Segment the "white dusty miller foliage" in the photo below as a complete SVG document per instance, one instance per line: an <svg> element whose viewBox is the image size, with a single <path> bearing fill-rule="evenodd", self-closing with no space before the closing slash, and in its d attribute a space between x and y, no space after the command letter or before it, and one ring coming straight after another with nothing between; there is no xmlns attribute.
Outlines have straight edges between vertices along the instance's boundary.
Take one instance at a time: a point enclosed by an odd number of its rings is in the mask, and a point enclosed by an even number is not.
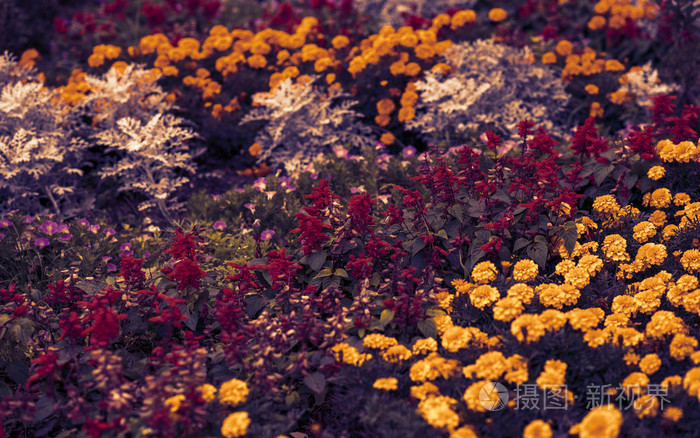
<svg viewBox="0 0 700 438"><path fill-rule="evenodd" d="M563 116L568 96L560 79L548 68L533 64L534 57L527 47L521 50L490 41L478 40L474 42L457 44L446 52L444 62L453 67L453 72L448 75L430 71L426 73L424 79L416 83L420 96L414 119L406 123L407 128L419 132L426 141L437 143L446 139L455 142L463 141L472 129L490 129L510 137L517 137L516 125L523 119L529 119L552 131Z"/></svg>
<svg viewBox="0 0 700 438"><path fill-rule="evenodd" d="M84 107L90 108L95 125L99 128L113 128L118 120L124 117L131 117L146 123L156 114L166 112L172 108L171 104L165 100L166 94L157 83L151 71L143 69L142 66L131 64L123 72L112 68L101 77L87 75L85 81L90 87L90 92L80 104Z"/></svg>
<svg viewBox="0 0 700 438"><path fill-rule="evenodd" d="M289 173L296 173L301 166L311 163L318 154L331 151L334 145L343 145L357 148L374 145L371 128L358 122L358 113L351 109L355 102L347 100L347 93L333 92L329 95L324 95L312 87L313 80L305 84L295 83L288 78L268 93L259 93L254 96L254 104L258 106L241 120L241 124L256 121L267 121L266 126L260 131L255 140L262 148L262 152L258 157L259 161L267 160L274 166L284 165Z"/></svg>
<svg viewBox="0 0 700 438"><path fill-rule="evenodd" d="M680 90L679 86L675 84L665 84L660 82L657 70L652 67L651 61L649 61L640 70L624 74L629 81L619 88L617 92L626 92L634 95L637 103L643 107L648 107L652 105L652 97L664 94L668 94Z"/></svg>
<svg viewBox="0 0 700 438"><path fill-rule="evenodd" d="M10 56L6 54L0 58L0 204L8 208L20 208L30 213L44 212L48 208L60 214L65 202L74 191L77 179L82 173L80 168L81 156L86 142L72 136L68 127L72 116L66 107L58 102L52 101L53 93L40 82L36 81L28 70L20 68Z"/></svg>
<svg viewBox="0 0 700 438"><path fill-rule="evenodd" d="M192 157L187 142L196 136L194 132L181 126L184 121L171 115L156 114L145 124L137 119L126 117L118 120L115 128L100 132L97 137L101 143L107 146L109 150L117 152L120 157L116 163L102 168L100 174L103 178L114 177L118 184L118 190L138 192L148 198L139 205L140 210L157 205L166 218L170 218L170 209L178 207L170 198L174 191L189 181L182 173L194 173L195 169L192 163Z"/></svg>

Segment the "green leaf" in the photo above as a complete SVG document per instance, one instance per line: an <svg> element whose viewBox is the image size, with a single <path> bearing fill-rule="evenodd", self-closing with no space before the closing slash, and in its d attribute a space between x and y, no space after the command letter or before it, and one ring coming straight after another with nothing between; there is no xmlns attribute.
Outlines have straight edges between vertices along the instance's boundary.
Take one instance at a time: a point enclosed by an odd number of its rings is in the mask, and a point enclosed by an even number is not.
<svg viewBox="0 0 700 438"><path fill-rule="evenodd" d="M428 319L424 320L417 323L418 328L423 335L427 338L430 337L437 338L437 326L435 321L432 317Z"/></svg>
<svg viewBox="0 0 700 438"><path fill-rule="evenodd" d="M311 268L315 271L319 271L323 266L327 258L327 253L324 251L317 251L308 257L308 263Z"/></svg>
<svg viewBox="0 0 700 438"><path fill-rule="evenodd" d="M601 165L596 167L593 173L596 183L596 185L600 186L608 176L616 167L613 165L607 165L600 163Z"/></svg>
<svg viewBox="0 0 700 438"><path fill-rule="evenodd" d="M447 233L445 229L440 229L437 233L438 236L446 240L448 239L448 237Z"/></svg>
<svg viewBox="0 0 700 438"><path fill-rule="evenodd" d="M578 235L575 224L572 220L562 225L559 230L558 235L564 242L564 247L570 255L573 251L578 238Z"/></svg>
<svg viewBox="0 0 700 438"><path fill-rule="evenodd" d="M421 238L417 238L414 242L412 248L411 247L412 256L414 256L419 252L426 246L426 242Z"/></svg>
<svg viewBox="0 0 700 438"><path fill-rule="evenodd" d="M315 279L327 277L334 275L330 268L326 267L317 274L314 278Z"/></svg>
<svg viewBox="0 0 700 438"><path fill-rule="evenodd" d="M394 310L388 309L384 309L381 313L380 317L380 321L379 321L382 326L385 326L391 322L394 318L395 314Z"/></svg>
<svg viewBox="0 0 700 438"><path fill-rule="evenodd" d="M524 238L521 237L516 240L513 247L513 252L516 252L523 248L524 248L531 243L531 240Z"/></svg>
<svg viewBox="0 0 700 438"><path fill-rule="evenodd" d="M310 389L315 393L319 394L319 393L323 392L326 387L326 379L324 375L320 372L316 372L306 376L303 380L306 386Z"/></svg>
<svg viewBox="0 0 700 438"><path fill-rule="evenodd" d="M544 270L547 258L548 253L548 249L547 245L540 242L531 244L527 248L527 253L530 258L536 263L537 263L540 268Z"/></svg>
<svg viewBox="0 0 700 438"><path fill-rule="evenodd" d="M348 274L346 270L341 268L339 268L335 270L334 275L340 277L347 279L349 278Z"/></svg>
<svg viewBox="0 0 700 438"><path fill-rule="evenodd" d="M460 204L454 204L447 209L448 213L452 215L454 217L459 221L461 221L463 212L462 213L462 208Z"/></svg>

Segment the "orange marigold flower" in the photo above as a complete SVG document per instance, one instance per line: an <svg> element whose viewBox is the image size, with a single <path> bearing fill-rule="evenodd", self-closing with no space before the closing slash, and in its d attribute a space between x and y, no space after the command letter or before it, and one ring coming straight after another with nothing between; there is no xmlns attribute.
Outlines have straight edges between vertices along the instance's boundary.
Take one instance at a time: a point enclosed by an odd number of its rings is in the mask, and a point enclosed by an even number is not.
<svg viewBox="0 0 700 438"><path fill-rule="evenodd" d="M596 15L590 19L587 25L589 29L593 31L597 31L602 29L606 26L606 21L605 17L598 15Z"/></svg>
<svg viewBox="0 0 700 438"><path fill-rule="evenodd" d="M555 53L550 51L545 53L544 53L542 57L542 63L545 64L553 64L557 62L557 57Z"/></svg>
<svg viewBox="0 0 700 438"><path fill-rule="evenodd" d="M349 45L350 42L348 37L343 35L337 35L332 39L331 43L333 47L337 50L343 49L344 48Z"/></svg>
<svg viewBox="0 0 700 438"><path fill-rule="evenodd" d="M501 22L507 19L508 14L507 13L504 9L500 8L494 8L489 11L488 16L491 21L496 22Z"/></svg>
<svg viewBox="0 0 700 438"><path fill-rule="evenodd" d="M557 44L555 48L556 53L560 55L561 56L570 56L573 50L573 45L570 41L566 40L562 40L557 43Z"/></svg>

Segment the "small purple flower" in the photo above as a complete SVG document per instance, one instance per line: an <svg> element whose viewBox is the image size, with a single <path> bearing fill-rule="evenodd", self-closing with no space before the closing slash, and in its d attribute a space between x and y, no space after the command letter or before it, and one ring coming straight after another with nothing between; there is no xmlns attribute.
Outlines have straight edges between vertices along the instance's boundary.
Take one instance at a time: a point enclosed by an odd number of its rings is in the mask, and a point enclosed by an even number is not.
<svg viewBox="0 0 700 438"><path fill-rule="evenodd" d="M133 248L132 247L131 243L127 242L125 242L120 246L120 250L123 251L129 251Z"/></svg>
<svg viewBox="0 0 700 438"><path fill-rule="evenodd" d="M265 178L261 178L263 177L256 179L252 187L261 192L266 189L266 182Z"/></svg>
<svg viewBox="0 0 700 438"><path fill-rule="evenodd" d="M65 241L67 241L71 239L72 238L72 234L68 233L69 234L60 235L62 236L58 237L58 240Z"/></svg>
<svg viewBox="0 0 700 438"><path fill-rule="evenodd" d="M69 226L66 224L60 224L57 229L57 232L62 233L68 233L69 231Z"/></svg>
<svg viewBox="0 0 700 438"><path fill-rule="evenodd" d="M45 221L39 228L45 233L49 235L52 235L58 231L58 225L56 222L50 221Z"/></svg>
<svg viewBox="0 0 700 438"><path fill-rule="evenodd" d="M402 151L402 157L405 159L409 159L415 156L417 152L416 148L413 146L406 146Z"/></svg>
<svg viewBox="0 0 700 438"><path fill-rule="evenodd" d="M386 149L386 145L383 143L379 141L378 141L376 142L375 143L375 149L378 150L382 150Z"/></svg>
<svg viewBox="0 0 700 438"><path fill-rule="evenodd" d="M1 219L0 220L0 228L3 228L8 227L12 225L12 222L7 219L3 219L5 218Z"/></svg>
<svg viewBox="0 0 700 438"><path fill-rule="evenodd" d="M108 272L116 272L117 270L117 268L115 264L111 263L107 263L106 266Z"/></svg>
<svg viewBox="0 0 700 438"><path fill-rule="evenodd" d="M78 222L77 221L78 225L84 226L86 227L90 226L90 224L88 220L84 218L81 218Z"/></svg>
<svg viewBox="0 0 700 438"><path fill-rule="evenodd" d="M310 174L310 179L314 180L318 179L319 175L318 172L314 172Z"/></svg>
<svg viewBox="0 0 700 438"><path fill-rule="evenodd" d="M151 253L149 251L145 251L143 255L144 258L147 258L151 256Z"/></svg>
<svg viewBox="0 0 700 438"><path fill-rule="evenodd" d="M255 213L255 209L256 205L253 203L247 203L243 205L245 206L244 207L249 209L253 214Z"/></svg>
<svg viewBox="0 0 700 438"><path fill-rule="evenodd" d="M346 158L348 155L348 150L344 147L339 145L332 148L337 158Z"/></svg>
<svg viewBox="0 0 700 438"><path fill-rule="evenodd" d="M213 194L211 195L212 199L219 201L217 200L219 200L223 197L222 196L221 194Z"/></svg>
<svg viewBox="0 0 700 438"><path fill-rule="evenodd" d="M213 224L213 228L217 230L222 230L226 228L226 223L223 221L217 221Z"/></svg>
<svg viewBox="0 0 700 438"><path fill-rule="evenodd" d="M100 225L96 224L96 225L89 226L88 230L96 234L99 229L100 229Z"/></svg>
<svg viewBox="0 0 700 438"><path fill-rule="evenodd" d="M31 216L27 215L25 216L23 216L22 220L23 218L24 223L29 224L33 222L34 222L35 218Z"/></svg>
<svg viewBox="0 0 700 438"><path fill-rule="evenodd" d="M116 234L115 230L111 228L108 228L104 230L104 233L108 236L112 236Z"/></svg>
<svg viewBox="0 0 700 438"><path fill-rule="evenodd" d="M275 233L273 230L268 229L266 230L265 230L261 233L260 238L262 241L266 241L271 239Z"/></svg>
<svg viewBox="0 0 700 438"><path fill-rule="evenodd" d="M134 252L132 251L123 251L120 255L121 258L129 256L133 256Z"/></svg>
<svg viewBox="0 0 700 438"><path fill-rule="evenodd" d="M106 262L112 259L112 257L110 256L101 256L100 259Z"/></svg>
<svg viewBox="0 0 700 438"><path fill-rule="evenodd" d="M245 193L246 189L242 188L236 188L235 191L237 193Z"/></svg>
<svg viewBox="0 0 700 438"><path fill-rule="evenodd" d="M50 243L50 241L46 238L42 238L37 238L34 243L35 243L36 246L40 248L43 248L49 245Z"/></svg>
<svg viewBox="0 0 700 438"><path fill-rule="evenodd" d="M358 187L351 187L350 191L352 195L353 194L364 193L364 187L362 186Z"/></svg>

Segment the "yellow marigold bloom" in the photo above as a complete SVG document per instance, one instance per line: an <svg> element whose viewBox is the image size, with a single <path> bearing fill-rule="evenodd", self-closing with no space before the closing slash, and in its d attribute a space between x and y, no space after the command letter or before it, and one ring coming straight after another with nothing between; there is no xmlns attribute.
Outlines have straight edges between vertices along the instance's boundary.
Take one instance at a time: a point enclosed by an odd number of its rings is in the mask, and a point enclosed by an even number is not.
<svg viewBox="0 0 700 438"><path fill-rule="evenodd" d="M414 62L412 62L405 65L404 73L406 76L410 76L412 77L417 75L420 73L421 69L420 65Z"/></svg>
<svg viewBox="0 0 700 438"><path fill-rule="evenodd" d="M477 287L469 293L470 301L474 306L482 310L486 307L491 305L495 303L500 297L500 292L496 288L489 285L484 284Z"/></svg>
<svg viewBox="0 0 700 438"><path fill-rule="evenodd" d="M647 375L641 372L633 372L623 380L622 385L623 388L628 397L632 395L638 396L646 392L646 388L649 383L649 379Z"/></svg>
<svg viewBox="0 0 700 438"><path fill-rule="evenodd" d="M382 352L382 357L386 362L395 364L400 363L411 358L412 354L409 349L402 345L395 345L388 348Z"/></svg>
<svg viewBox="0 0 700 438"><path fill-rule="evenodd" d="M430 338L420 339L415 342L412 348L413 355L422 355L437 351L438 347L437 341L432 337Z"/></svg>
<svg viewBox="0 0 700 438"><path fill-rule="evenodd" d="M564 57L571 55L573 51L573 45L570 41L566 40L560 40L557 44L555 48L556 53Z"/></svg>
<svg viewBox="0 0 700 438"><path fill-rule="evenodd" d="M221 428L221 434L226 438L233 438L245 436L251 421L247 412L243 411L230 414L224 421Z"/></svg>
<svg viewBox="0 0 700 438"><path fill-rule="evenodd" d="M470 426L464 426L454 431L450 434L449 438L478 438L478 436L475 432L473 428Z"/></svg>
<svg viewBox="0 0 700 438"><path fill-rule="evenodd" d="M695 349L698 345L698 341L694 338L681 333L677 333L674 337L669 346L670 353L673 358L678 361L681 361L688 357Z"/></svg>
<svg viewBox="0 0 700 438"><path fill-rule="evenodd" d="M417 45L414 49L415 54L418 58L423 60L427 60L431 58L436 54L432 46L424 43Z"/></svg>
<svg viewBox="0 0 700 438"><path fill-rule="evenodd" d="M507 297L516 298L522 302L526 305L530 304L535 295L535 290L531 287L523 283L517 283L510 287L507 293Z"/></svg>
<svg viewBox="0 0 700 438"><path fill-rule="evenodd" d="M691 249L684 252L681 258L681 264L685 270L691 273L695 272L700 271L700 251L696 249Z"/></svg>
<svg viewBox="0 0 700 438"><path fill-rule="evenodd" d="M197 387L197 389L200 393L203 400L210 402L216 399L216 395L217 391L216 387L210 384L204 384Z"/></svg>
<svg viewBox="0 0 700 438"><path fill-rule="evenodd" d="M545 327L539 319L537 315L529 314L523 314L515 319L511 324L511 333L521 342L527 342L525 343L535 342L545 335ZM524 328L526 332L526 336L523 332Z"/></svg>
<svg viewBox="0 0 700 438"><path fill-rule="evenodd" d="M638 364L641 359L640 356L633 351L631 350L626 353L623 357L623 359L628 366L632 366Z"/></svg>
<svg viewBox="0 0 700 438"><path fill-rule="evenodd" d="M476 21L476 14L473 10L470 9L466 10L461 10L457 12L452 16L451 23L451 29L455 30L458 28L463 26L468 23L472 23Z"/></svg>
<svg viewBox="0 0 700 438"><path fill-rule="evenodd" d="M547 360L544 369L536 380L536 383L543 389L547 389L547 387L558 386L563 386L565 382L565 377L567 366L565 362L557 360Z"/></svg>
<svg viewBox="0 0 700 438"><path fill-rule="evenodd" d="M232 379L220 385L218 397L220 403L231 406L236 406L247 401L249 390L245 382L237 379Z"/></svg>
<svg viewBox="0 0 700 438"><path fill-rule="evenodd" d="M613 261L626 261L630 259L630 255L626 253L627 241L623 237L618 234L613 234L605 237L602 247L602 250L606 258Z"/></svg>
<svg viewBox="0 0 700 438"><path fill-rule="evenodd" d="M534 280L538 274L539 268L537 264L533 261L529 259L524 259L517 262L513 267L512 276L515 281L522 282L528 282Z"/></svg>
<svg viewBox="0 0 700 438"><path fill-rule="evenodd" d="M605 195L597 197L594 201L593 206L593 210L603 216L614 216L620 212L620 206L616 198L612 195Z"/></svg>
<svg viewBox="0 0 700 438"><path fill-rule="evenodd" d="M507 322L511 321L520 315L521 315L524 310L524 306L520 299L513 297L506 297L497 301L493 309L494 319L501 321Z"/></svg>
<svg viewBox="0 0 700 438"><path fill-rule="evenodd" d="M683 409L673 406L664 407L662 417L673 422L678 422L683 416Z"/></svg>
<svg viewBox="0 0 700 438"><path fill-rule="evenodd" d="M700 402L700 367L695 367L688 371L683 379L683 387L687 392L691 396L696 396Z"/></svg>
<svg viewBox="0 0 700 438"><path fill-rule="evenodd" d="M658 371L661 366L661 361L658 355L653 353L645 355L640 361L639 366L641 371L646 374L650 376Z"/></svg>
<svg viewBox="0 0 700 438"><path fill-rule="evenodd" d="M396 106L391 98L384 98L378 101L376 105L377 111L380 115L386 115L390 114L395 110Z"/></svg>
<svg viewBox="0 0 700 438"><path fill-rule="evenodd" d="M590 282L590 277L586 269L577 266L573 266L564 276L564 280L565 284L570 285L578 289L582 289L587 286Z"/></svg>
<svg viewBox="0 0 700 438"><path fill-rule="evenodd" d="M539 419L531 422L526 426L523 432L523 438L552 438L552 431L550 425L544 421Z"/></svg>
<svg viewBox="0 0 700 438"><path fill-rule="evenodd" d="M366 348L379 349L384 350L388 348L399 344L395 338L386 336L382 334L376 333L372 334L368 334L363 340L363 346Z"/></svg>
<svg viewBox="0 0 700 438"><path fill-rule="evenodd" d="M474 338L471 332L464 328L459 326L452 326L443 333L441 338L443 347L449 351L454 353L464 348L468 347L470 343L474 340Z"/></svg>
<svg viewBox="0 0 700 438"><path fill-rule="evenodd" d="M398 379L394 377L390 377L388 378L380 378L375 381L372 388L388 391L398 390Z"/></svg>
<svg viewBox="0 0 700 438"><path fill-rule="evenodd" d="M574 309L568 312L567 316L569 320L569 324L576 330L586 331L597 327L603 319L605 315L604 310L597 308L588 308L586 309Z"/></svg>
<svg viewBox="0 0 700 438"><path fill-rule="evenodd" d="M543 54L541 62L544 64L553 64L557 62L557 57L555 53L550 51Z"/></svg>
<svg viewBox="0 0 700 438"><path fill-rule="evenodd" d="M411 106L404 106L399 110L398 117L399 122L406 122L413 119L415 116L415 109Z"/></svg>
<svg viewBox="0 0 700 438"><path fill-rule="evenodd" d="M483 261L474 266L471 274L473 281L478 284L482 284L487 283L496 279L498 272L496 266L492 262L488 261Z"/></svg>
<svg viewBox="0 0 700 438"><path fill-rule="evenodd" d="M444 13L436 16L432 21L432 27L439 29L440 28L450 24L451 20L449 15Z"/></svg>
<svg viewBox="0 0 700 438"><path fill-rule="evenodd" d="M404 107L411 107L415 105L418 99L418 95L415 91L406 90L402 95L400 100L400 104Z"/></svg>
<svg viewBox="0 0 700 438"><path fill-rule="evenodd" d="M450 431L454 430L459 424L459 416L452 408L457 405L457 401L452 398L444 396L429 396L421 401L418 406L418 413L423 417L426 422L435 428L440 429L444 429Z"/></svg>
<svg viewBox="0 0 700 438"><path fill-rule="evenodd" d="M665 208L670 206L673 198L669 189L663 188L653 191L649 200L649 206L656 208Z"/></svg>
<svg viewBox="0 0 700 438"><path fill-rule="evenodd" d="M105 61L105 57L101 54L93 53L93 54L89 56L88 61L87 61L89 66L94 68L99 67L103 65Z"/></svg>
<svg viewBox="0 0 700 438"><path fill-rule="evenodd" d="M391 121L391 117L387 115L381 114L379 114L379 115L375 117L375 123L381 127L386 127Z"/></svg>
<svg viewBox="0 0 700 438"><path fill-rule="evenodd" d="M399 44L404 47L411 48L415 47L418 44L419 40L417 36L411 30L410 34L409 32L402 34L399 38Z"/></svg>
<svg viewBox="0 0 700 438"><path fill-rule="evenodd" d="M498 392L492 382L486 380L482 380L474 383L467 388L463 395L463 400L467 405L468 409L475 412L486 412L487 410L486 406L497 406L500 401ZM493 397L491 400L484 397Z"/></svg>
<svg viewBox="0 0 700 438"><path fill-rule="evenodd" d="M650 216L648 220L651 223L656 227L658 228L662 227L666 224L667 220L667 216L666 213L660 210L655 210Z"/></svg>
<svg viewBox="0 0 700 438"><path fill-rule="evenodd" d="M605 71L608 72L613 71L611 72L620 71L624 71L625 69L624 65L622 64L618 61L614 59L610 59L605 61Z"/></svg>
<svg viewBox="0 0 700 438"><path fill-rule="evenodd" d="M177 76L179 72L177 68L175 66L169 65L164 67L163 66L162 73L164 76Z"/></svg>
<svg viewBox="0 0 700 438"><path fill-rule="evenodd" d="M177 412L182 402L186 399L185 395L181 394L173 396L172 396L166 399L164 403L166 407L169 407L171 413L173 413Z"/></svg>
<svg viewBox="0 0 700 438"><path fill-rule="evenodd" d="M528 368L528 360L520 355L516 354L509 357L506 361L507 369L504 377L506 381L512 384L522 384L528 381L529 377Z"/></svg>
<svg viewBox="0 0 700 438"><path fill-rule="evenodd" d="M422 382L428 380L434 380L440 377L447 379L455 375L459 372L458 367L460 363L455 360L449 360L442 357L436 353L430 353L426 358L416 362L412 365L409 371L409 377L415 382Z"/></svg>
<svg viewBox="0 0 700 438"><path fill-rule="evenodd" d="M488 15L489 19L494 22L501 22L507 19L508 14L507 13L504 9L500 8L493 8L489 11Z"/></svg>
<svg viewBox="0 0 700 438"><path fill-rule="evenodd" d="M593 31L597 31L603 29L606 25L606 21L605 17L598 15L594 15L589 21L587 25L588 28Z"/></svg>
<svg viewBox="0 0 700 438"><path fill-rule="evenodd" d="M689 204L691 200L689 195L685 193L677 193L674 197L673 201L676 206L683 206Z"/></svg>
<svg viewBox="0 0 700 438"><path fill-rule="evenodd" d="M619 434L620 428L623 422L623 414L613 404L598 406L592 409L584 418L582 422L572 427L569 432L572 434L577 434L582 438L616 438Z"/></svg>
<svg viewBox="0 0 700 438"><path fill-rule="evenodd" d="M633 227L633 237L636 241L640 243L644 243L648 241L652 237L656 235L656 227L650 222L646 221L642 221Z"/></svg>
<svg viewBox="0 0 700 438"><path fill-rule="evenodd" d="M649 169L647 176L651 179L655 181L657 181L662 178L665 174L665 168L662 166L654 166Z"/></svg>
<svg viewBox="0 0 700 438"><path fill-rule="evenodd" d="M386 132L381 135L379 141L385 145L390 145L394 143L395 139L394 135L390 132Z"/></svg>
<svg viewBox="0 0 700 438"><path fill-rule="evenodd" d="M343 49L344 48L349 45L350 41L348 37L343 35L337 35L332 39L331 43L333 47L337 50Z"/></svg>
<svg viewBox="0 0 700 438"><path fill-rule="evenodd" d="M574 286L570 284L559 285L555 284L543 284L536 287L536 289L540 303L546 307L553 307L557 309L561 309L565 306L573 305L577 303L580 296L580 291Z"/></svg>
<svg viewBox="0 0 700 438"><path fill-rule="evenodd" d="M612 334L610 329L604 329L600 330L596 329L585 331L583 339L587 343L589 347L593 348L597 348L609 342Z"/></svg>
<svg viewBox="0 0 700 438"><path fill-rule="evenodd" d="M404 73L406 69L406 65L403 61L399 60L400 61L393 62L390 66L390 72L393 76L397 76L403 74L405 74Z"/></svg>
<svg viewBox="0 0 700 438"><path fill-rule="evenodd" d="M635 415L639 418L652 418L658 415L659 409L659 402L657 397L649 395L643 395L632 402Z"/></svg>
<svg viewBox="0 0 700 438"><path fill-rule="evenodd" d="M602 106L601 106L599 102L592 102L589 111L589 115L590 117L599 118L604 116L604 110Z"/></svg>
<svg viewBox="0 0 700 438"><path fill-rule="evenodd" d="M598 256L591 254L587 254L580 258L577 266L583 269L587 272L590 277L594 277L604 266L603 262Z"/></svg>
<svg viewBox="0 0 700 438"><path fill-rule="evenodd" d="M423 384L411 387L411 396L419 400L423 400L430 395L435 396L440 396L439 390L437 386L430 382L425 382Z"/></svg>
<svg viewBox="0 0 700 438"><path fill-rule="evenodd" d="M265 57L261 55L257 54L251 56L247 58L247 62L248 64L251 68L260 69L264 68L267 64L267 61Z"/></svg>
<svg viewBox="0 0 700 438"><path fill-rule="evenodd" d="M586 92L591 95L594 95L599 93L599 89L596 85L592 84L587 84L584 89L585 89Z"/></svg>
<svg viewBox="0 0 700 438"><path fill-rule="evenodd" d="M344 362L344 363L359 367L372 358L372 354L360 354L357 349L351 346L346 343L339 343L330 349L335 353L336 360Z"/></svg>
<svg viewBox="0 0 700 438"><path fill-rule="evenodd" d="M556 331L562 328L567 322L567 316L562 312L558 310L554 309L547 309L538 316L540 321L548 332L552 331Z"/></svg>
<svg viewBox="0 0 700 438"><path fill-rule="evenodd" d="M611 313L613 314L607 315L604 323L605 327L625 327L629 325L630 319L626 314L622 313Z"/></svg>

